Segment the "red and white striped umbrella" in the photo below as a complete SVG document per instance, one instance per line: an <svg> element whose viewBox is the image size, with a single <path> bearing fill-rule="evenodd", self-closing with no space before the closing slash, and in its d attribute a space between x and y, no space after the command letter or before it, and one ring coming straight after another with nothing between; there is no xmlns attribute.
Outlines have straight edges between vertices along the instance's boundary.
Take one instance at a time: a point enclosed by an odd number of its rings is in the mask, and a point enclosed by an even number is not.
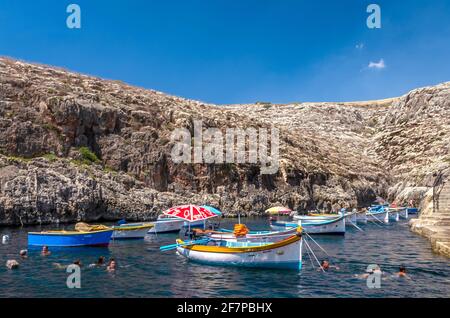
<svg viewBox="0 0 450 318"><path fill-rule="evenodd" d="M174 217L178 218L183 219L189 222L192 222L200 220L205 220L217 216L216 214L203 207L198 206L194 205L185 205L173 207L163 212L163 214Z"/></svg>

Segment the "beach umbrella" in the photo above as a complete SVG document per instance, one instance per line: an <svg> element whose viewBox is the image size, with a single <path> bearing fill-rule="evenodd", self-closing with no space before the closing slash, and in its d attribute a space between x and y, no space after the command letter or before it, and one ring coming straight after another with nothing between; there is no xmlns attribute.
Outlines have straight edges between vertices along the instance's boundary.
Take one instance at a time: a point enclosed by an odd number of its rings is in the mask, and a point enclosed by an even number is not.
<svg viewBox="0 0 450 318"><path fill-rule="evenodd" d="M218 216L221 216L222 214L222 212L215 208L211 206L203 205L204 206L200 206L210 211L211 212L212 212Z"/></svg>
<svg viewBox="0 0 450 318"><path fill-rule="evenodd" d="M163 212L163 214L174 217L186 220L186 221L191 222L208 219L217 216L216 214L205 208L200 206L192 205L184 205L173 207Z"/></svg>
<svg viewBox="0 0 450 318"><path fill-rule="evenodd" d="M291 209L284 207L273 207L268 209L264 212L271 214L289 214L293 211Z"/></svg>

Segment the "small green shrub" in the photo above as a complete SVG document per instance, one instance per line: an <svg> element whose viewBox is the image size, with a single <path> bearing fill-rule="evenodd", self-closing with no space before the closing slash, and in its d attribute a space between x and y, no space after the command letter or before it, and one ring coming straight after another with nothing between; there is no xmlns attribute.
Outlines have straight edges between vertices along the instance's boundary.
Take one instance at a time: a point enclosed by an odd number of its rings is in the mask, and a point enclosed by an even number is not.
<svg viewBox="0 0 450 318"><path fill-rule="evenodd" d="M47 153L49 154L44 154L42 157L51 162L56 161L58 157L55 154L51 153Z"/></svg>
<svg viewBox="0 0 450 318"><path fill-rule="evenodd" d="M93 152L87 147L81 147L80 146L79 151L83 159L83 161L86 161L92 163L99 163L100 161L96 154Z"/></svg>

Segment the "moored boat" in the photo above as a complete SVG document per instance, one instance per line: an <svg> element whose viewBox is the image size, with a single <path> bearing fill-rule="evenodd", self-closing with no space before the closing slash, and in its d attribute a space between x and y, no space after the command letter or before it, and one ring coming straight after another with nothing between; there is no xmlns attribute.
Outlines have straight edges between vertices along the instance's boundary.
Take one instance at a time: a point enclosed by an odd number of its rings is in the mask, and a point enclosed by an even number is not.
<svg viewBox="0 0 450 318"><path fill-rule="evenodd" d="M349 213L345 213L346 225L356 225L357 221L357 213L355 212L347 212Z"/></svg>
<svg viewBox="0 0 450 318"><path fill-rule="evenodd" d="M309 213L311 214L303 215L294 215L293 218L295 220L305 222L323 220L331 220L336 218L340 216L337 214L329 214L313 213Z"/></svg>
<svg viewBox="0 0 450 318"><path fill-rule="evenodd" d="M345 215L341 215L332 219L312 221L297 221L299 222L291 221L279 221L271 219L270 222L270 227L274 230L281 231L301 225L305 233L310 234L328 234L345 235Z"/></svg>
<svg viewBox="0 0 450 318"><path fill-rule="evenodd" d="M408 210L409 209L405 207L391 208L393 207L389 208L389 212L397 212L399 216L399 218L408 219L409 215Z"/></svg>
<svg viewBox="0 0 450 318"><path fill-rule="evenodd" d="M112 226L114 231L112 235L112 239L143 239L146 235L150 229L154 227L153 223L127 223L117 226Z"/></svg>
<svg viewBox="0 0 450 318"><path fill-rule="evenodd" d="M202 244L187 245L190 243L181 240L177 240L178 245L177 252L184 257L195 262L211 265L234 266L264 268L272 268L293 269L300 270L302 266L302 247L301 228L297 233L277 242L272 243L262 242L241 242L219 241L210 240Z"/></svg>
<svg viewBox="0 0 450 318"><path fill-rule="evenodd" d="M183 226L183 227L188 228L206 228L206 220L197 220L199 221L187 222L189 221L184 221Z"/></svg>
<svg viewBox="0 0 450 318"><path fill-rule="evenodd" d="M419 213L419 209L417 208L408 208L406 209L408 214L417 214Z"/></svg>
<svg viewBox="0 0 450 318"><path fill-rule="evenodd" d="M92 227L92 230L82 231L78 230L70 231L53 231L31 232L28 233L28 245L32 246L67 247L92 246L108 246L114 229L102 226L99 227Z"/></svg>
<svg viewBox="0 0 450 318"><path fill-rule="evenodd" d="M357 212L356 215L356 219L357 223L367 224L367 216L365 211L361 212Z"/></svg>
<svg viewBox="0 0 450 318"><path fill-rule="evenodd" d="M396 222L398 222L400 217L399 214L399 212L395 209L393 209L389 208L388 211L388 215L389 221Z"/></svg>
<svg viewBox="0 0 450 318"><path fill-rule="evenodd" d="M148 232L149 234L170 233L175 233L180 231L184 224L184 223L183 219L160 216L153 224L154 225Z"/></svg>
<svg viewBox="0 0 450 318"><path fill-rule="evenodd" d="M368 212L366 213L367 219L368 220L377 221L383 223L389 223L389 215L387 207L383 205L377 205L379 206L374 206L370 207Z"/></svg>

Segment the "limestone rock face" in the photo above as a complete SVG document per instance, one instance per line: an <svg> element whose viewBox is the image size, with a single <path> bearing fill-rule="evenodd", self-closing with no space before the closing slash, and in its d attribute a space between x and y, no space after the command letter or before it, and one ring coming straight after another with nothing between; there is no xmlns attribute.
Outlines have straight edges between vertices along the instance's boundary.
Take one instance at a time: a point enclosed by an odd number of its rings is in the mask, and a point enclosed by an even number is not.
<svg viewBox="0 0 450 318"><path fill-rule="evenodd" d="M167 95L159 92L133 87L117 81L108 81L55 68L0 58L0 225L81 221L112 220L124 217L131 220L149 220L166 208L179 204L208 204L218 206L227 214L245 214L260 213L272 205L284 205L296 210L350 208L370 204L377 195L421 200L434 170L449 166L449 121L448 116L450 83L416 90L400 98L379 101L347 103L300 103L284 105L264 104L218 106ZM170 155L174 145L171 135L174 130L184 128L192 134L195 120L202 120L204 128L217 128L223 132L228 128L278 128L280 132L280 149L279 170L274 174L262 175L259 164L233 164L175 163Z"/></svg>

